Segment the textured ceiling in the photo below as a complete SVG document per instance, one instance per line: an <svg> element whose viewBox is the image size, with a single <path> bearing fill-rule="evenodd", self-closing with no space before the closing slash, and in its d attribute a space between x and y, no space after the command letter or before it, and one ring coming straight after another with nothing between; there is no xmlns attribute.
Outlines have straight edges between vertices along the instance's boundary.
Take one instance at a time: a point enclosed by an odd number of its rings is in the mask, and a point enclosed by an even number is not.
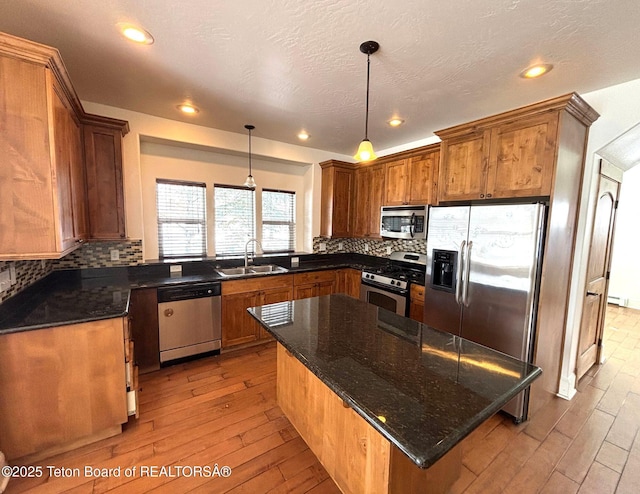
<svg viewBox="0 0 640 494"><path fill-rule="evenodd" d="M367 57L358 51L360 43L373 38L382 46L371 60L371 103L369 137L378 150L429 137L439 129L573 91L581 93L640 78L640 9L636 0L461 0L450 2L439 0L316 0L304 2L297 0L96 0L77 2L66 0L7 0L0 2L0 30L59 48L81 99L243 134L245 122L255 124L254 136L300 144L295 134L304 127L312 136L305 146L352 155L364 133L364 104ZM154 35L154 45L137 46L121 38L115 24L128 21L142 26ZM522 80L517 73L537 60L555 64L554 70L540 80ZM174 107L188 99L202 110L196 117L182 117ZM406 120L404 125L393 130L385 122L395 114Z"/></svg>

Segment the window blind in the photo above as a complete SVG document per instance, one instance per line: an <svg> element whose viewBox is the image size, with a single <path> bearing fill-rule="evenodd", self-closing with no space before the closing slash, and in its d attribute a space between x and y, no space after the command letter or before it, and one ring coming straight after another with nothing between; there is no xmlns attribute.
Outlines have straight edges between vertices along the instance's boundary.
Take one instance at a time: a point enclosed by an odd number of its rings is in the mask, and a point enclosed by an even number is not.
<svg viewBox="0 0 640 494"><path fill-rule="evenodd" d="M245 244L251 238L255 238L255 191L242 187L214 184L215 239L214 239L216 255L237 255L244 254ZM253 242L250 246L252 253L255 249Z"/></svg>
<svg viewBox="0 0 640 494"><path fill-rule="evenodd" d="M157 213L158 217L158 241L160 258L175 257L206 256L206 201L205 197L206 187L204 183L185 182L157 179L156 184Z"/></svg>
<svg viewBox="0 0 640 494"><path fill-rule="evenodd" d="M262 244L265 251L274 252L295 251L295 192L283 191L268 189L263 189L262 194Z"/></svg>

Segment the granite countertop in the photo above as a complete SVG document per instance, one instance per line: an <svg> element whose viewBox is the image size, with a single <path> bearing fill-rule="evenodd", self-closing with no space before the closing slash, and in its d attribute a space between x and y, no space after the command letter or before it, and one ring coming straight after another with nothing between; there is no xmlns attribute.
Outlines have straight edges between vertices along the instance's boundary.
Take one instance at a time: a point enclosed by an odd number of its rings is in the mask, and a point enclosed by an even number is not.
<svg viewBox="0 0 640 494"><path fill-rule="evenodd" d="M420 467L426 468L430 466L541 374L539 368L459 337L435 330L425 325L344 295L331 295L250 308L249 312L290 352L369 423Z"/></svg>
<svg viewBox="0 0 640 494"><path fill-rule="evenodd" d="M18 294L0 304L0 335L9 333L125 316L128 312L130 289L151 288L187 284L253 278L257 276L221 277L216 271L216 267L229 267L243 265L243 259L224 259L222 260L194 261L184 260L131 267L105 268L78 270L55 271ZM357 254L330 254L308 255L294 254L300 258L300 266L291 267L291 256L256 256L255 264L276 264L289 269L286 273L262 274L258 276L277 276L300 272L351 267L358 269L379 265L384 259ZM181 264L182 274L170 275L169 264Z"/></svg>

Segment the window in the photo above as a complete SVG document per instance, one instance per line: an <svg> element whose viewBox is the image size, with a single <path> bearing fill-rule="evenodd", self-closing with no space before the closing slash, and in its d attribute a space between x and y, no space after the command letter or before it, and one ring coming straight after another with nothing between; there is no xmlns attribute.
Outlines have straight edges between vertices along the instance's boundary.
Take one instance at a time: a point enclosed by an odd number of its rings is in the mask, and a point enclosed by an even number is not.
<svg viewBox="0 0 640 494"><path fill-rule="evenodd" d="M251 238L255 238L255 191L242 187L214 184L215 244L216 255L239 255L244 253L246 242ZM250 246L255 250L255 243Z"/></svg>
<svg viewBox="0 0 640 494"><path fill-rule="evenodd" d="M158 179L156 179L156 191L158 222L158 234L159 258L196 256L201 257L206 256L206 241L205 184Z"/></svg>
<svg viewBox="0 0 640 494"><path fill-rule="evenodd" d="M262 196L262 244L265 251L272 252L295 251L295 192L282 191L267 189L263 189Z"/></svg>

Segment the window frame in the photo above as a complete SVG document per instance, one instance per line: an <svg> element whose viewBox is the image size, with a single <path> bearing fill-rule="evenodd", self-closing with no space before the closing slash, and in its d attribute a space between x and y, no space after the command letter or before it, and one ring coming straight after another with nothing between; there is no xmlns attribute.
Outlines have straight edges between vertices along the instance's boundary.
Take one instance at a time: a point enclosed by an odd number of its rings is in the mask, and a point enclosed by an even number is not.
<svg viewBox="0 0 640 494"><path fill-rule="evenodd" d="M296 192L288 190L265 188L263 188L261 198L262 213L261 218L261 238L264 246L264 229L265 225L288 225L290 229L289 241L290 243L288 249L280 249L276 250L264 249L265 253L288 253L295 252L296 242L296 208L297 204L296 199ZM272 193L286 194L292 196L292 215L290 221L270 220L265 220L264 195L265 192Z"/></svg>
<svg viewBox="0 0 640 494"><path fill-rule="evenodd" d="M159 259L196 258L200 258L207 257L207 238L208 234L207 229L207 212L206 183L200 182L170 179L156 178L156 216L158 232L158 255ZM202 190L203 197L202 218L195 219L188 217L177 219L166 220L161 218L160 211L160 202L158 192L158 184L197 187ZM201 225L202 231L202 252L196 253L164 254L163 243L164 236L161 225L166 224L177 224L175 223Z"/></svg>
<svg viewBox="0 0 640 494"><path fill-rule="evenodd" d="M252 204L253 208L252 213L252 231L249 235L249 238L257 238L257 232L256 189L253 189L242 186L217 183L213 183L213 202L214 220L213 243L216 256L230 257L244 255L244 242L241 251L223 252L218 252L217 235L219 212L216 206L216 189L231 189L240 190L252 193ZM255 244L251 244L252 254L255 254Z"/></svg>

